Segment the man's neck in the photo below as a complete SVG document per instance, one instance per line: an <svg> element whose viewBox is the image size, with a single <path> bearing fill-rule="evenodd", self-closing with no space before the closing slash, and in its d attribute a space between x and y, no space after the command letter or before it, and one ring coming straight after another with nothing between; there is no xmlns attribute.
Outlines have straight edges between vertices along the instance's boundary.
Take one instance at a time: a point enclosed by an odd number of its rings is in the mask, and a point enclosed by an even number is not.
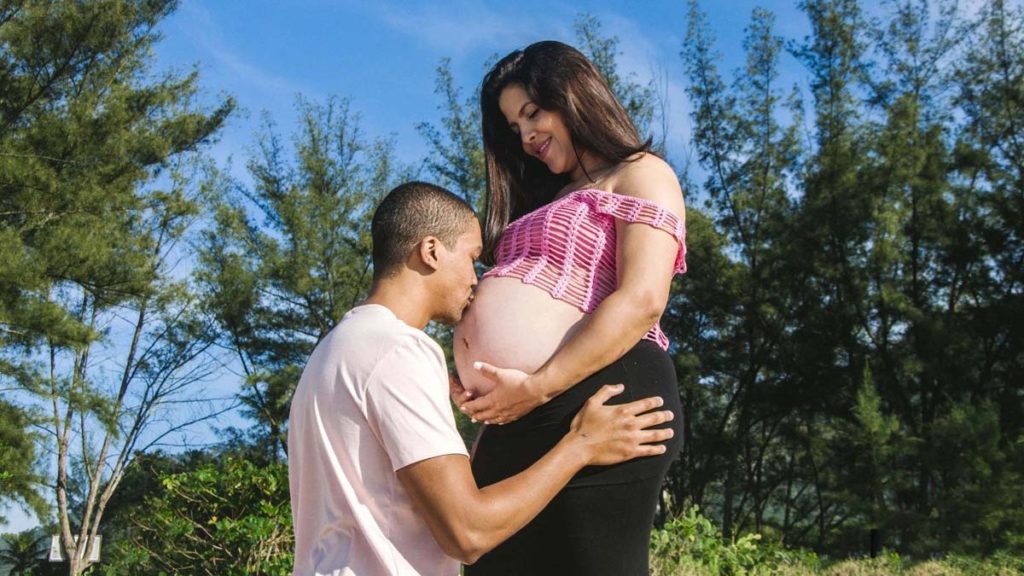
<svg viewBox="0 0 1024 576"><path fill-rule="evenodd" d="M412 327L423 330L431 319L431 314L427 306L428 298L423 287L417 283L406 281L400 276L375 281L367 298L362 304L376 304L386 307L400 320Z"/></svg>

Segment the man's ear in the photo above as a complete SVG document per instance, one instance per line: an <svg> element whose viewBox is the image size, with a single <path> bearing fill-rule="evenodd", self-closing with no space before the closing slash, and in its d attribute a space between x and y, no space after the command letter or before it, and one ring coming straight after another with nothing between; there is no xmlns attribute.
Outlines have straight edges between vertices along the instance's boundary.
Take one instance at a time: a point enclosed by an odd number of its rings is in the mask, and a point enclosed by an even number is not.
<svg viewBox="0 0 1024 576"><path fill-rule="evenodd" d="M429 268L436 271L440 266L440 257L439 253L442 248L442 244L438 238L433 236L428 236L421 240L418 246L418 254L422 263Z"/></svg>

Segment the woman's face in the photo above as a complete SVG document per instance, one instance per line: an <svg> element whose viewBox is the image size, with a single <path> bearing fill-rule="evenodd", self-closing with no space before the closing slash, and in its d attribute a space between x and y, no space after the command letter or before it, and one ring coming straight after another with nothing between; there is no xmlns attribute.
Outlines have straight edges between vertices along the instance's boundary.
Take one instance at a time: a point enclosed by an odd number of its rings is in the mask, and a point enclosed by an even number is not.
<svg viewBox="0 0 1024 576"><path fill-rule="evenodd" d="M569 174L574 179L581 177L583 172L573 148L570 133L561 116L557 111L544 110L531 100L522 84L511 84L502 90L499 99L499 107L513 132L519 135L525 153L543 162L553 174Z"/></svg>

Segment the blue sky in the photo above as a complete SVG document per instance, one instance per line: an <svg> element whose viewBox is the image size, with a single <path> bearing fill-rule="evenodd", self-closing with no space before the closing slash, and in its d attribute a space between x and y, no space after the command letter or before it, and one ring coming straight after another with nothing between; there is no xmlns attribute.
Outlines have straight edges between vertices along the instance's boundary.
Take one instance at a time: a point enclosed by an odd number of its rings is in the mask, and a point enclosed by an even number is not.
<svg viewBox="0 0 1024 576"><path fill-rule="evenodd" d="M243 176L247 151L263 112L270 113L283 135L290 135L295 124L295 94L323 103L329 96L349 98L352 110L359 113L364 134L372 138L394 136L399 160L414 164L428 152L415 127L418 122L437 120L439 99L434 93L435 70L442 58L450 58L455 79L467 94L477 86L489 58L546 38L574 43L573 23L577 15L586 11L601 20L605 34L620 38L620 68L645 82L656 68L667 76L670 111L669 154L679 160L685 152L690 122L680 50L685 32L686 3L682 0L569 2L457 0L453 2L319 0L223 2L183 0L179 10L160 26L165 38L155 50L159 66L184 70L197 66L208 98L224 92L235 97L244 111L233 118L213 151L221 162L233 157L234 174ZM777 33L790 39L804 36L808 29L806 18L795 9L795 2L760 2L739 0L726 3L704 3L721 48L723 72L742 65L742 35L754 5L766 6L777 14ZM784 57L784 82L790 83L799 77L799 64L788 55Z"/></svg>

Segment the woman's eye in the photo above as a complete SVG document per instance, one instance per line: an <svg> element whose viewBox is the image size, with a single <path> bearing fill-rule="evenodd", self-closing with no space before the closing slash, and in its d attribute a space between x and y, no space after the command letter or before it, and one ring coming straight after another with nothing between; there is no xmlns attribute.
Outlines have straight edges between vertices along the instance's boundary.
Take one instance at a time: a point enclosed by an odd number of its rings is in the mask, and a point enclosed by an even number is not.
<svg viewBox="0 0 1024 576"><path fill-rule="evenodd" d="M534 108L528 115L529 120L530 119L534 119L538 113L539 112L539 108Z"/></svg>

